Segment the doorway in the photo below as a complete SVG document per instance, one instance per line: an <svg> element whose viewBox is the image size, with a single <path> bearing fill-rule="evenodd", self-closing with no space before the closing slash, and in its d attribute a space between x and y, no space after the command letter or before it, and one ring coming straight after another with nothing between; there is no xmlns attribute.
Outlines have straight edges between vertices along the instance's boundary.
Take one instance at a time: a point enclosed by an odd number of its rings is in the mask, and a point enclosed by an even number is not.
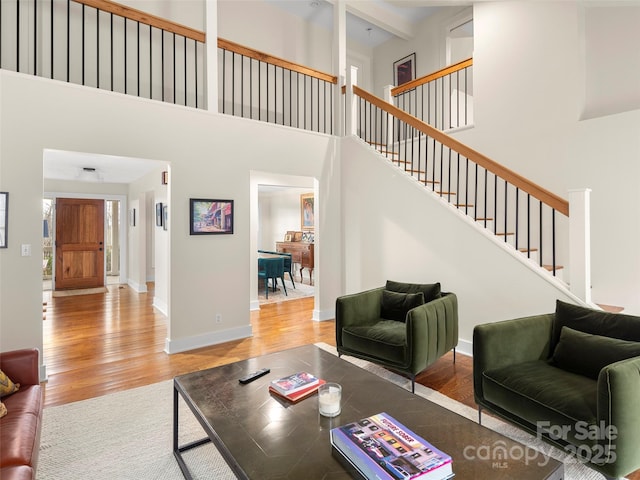
<svg viewBox="0 0 640 480"><path fill-rule="evenodd" d="M122 277L122 273L126 271L124 263L126 252L126 245L123 241L126 230L124 211L126 207L125 197L115 196L100 197L104 203L103 265L103 282L106 286L122 284L127 282ZM43 291L50 291L54 289L54 277L56 269L55 260L56 225L56 202L59 194L48 193L43 196L42 206L43 224L42 247L42 269ZM63 193L63 197L80 197L77 195Z"/></svg>

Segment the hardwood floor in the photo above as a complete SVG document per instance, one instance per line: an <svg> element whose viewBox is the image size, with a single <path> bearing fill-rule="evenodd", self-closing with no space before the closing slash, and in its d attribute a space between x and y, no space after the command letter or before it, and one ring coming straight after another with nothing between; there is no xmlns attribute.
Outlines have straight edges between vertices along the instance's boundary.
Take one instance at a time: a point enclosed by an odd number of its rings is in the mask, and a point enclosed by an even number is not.
<svg viewBox="0 0 640 480"><path fill-rule="evenodd" d="M166 334L165 317L152 307L153 284L149 284L149 293L137 294L126 286L110 286L108 294L102 294L52 298L49 292L45 292L46 309L44 324L44 357L48 372L48 381L45 385L45 406L54 406L170 379L177 375L310 343L321 342L335 345L334 321L312 322L313 297L262 306L260 311L251 312L253 337L168 356L164 351ZM417 378L419 382L474 407L471 376L471 359L459 354L455 365L452 361L452 355L448 354Z"/></svg>
<svg viewBox="0 0 640 480"><path fill-rule="evenodd" d="M324 342L335 346L334 321L312 322L313 297L262 306L260 311L251 312L252 337L178 354L168 355L163 352L166 335L165 318L152 307L153 284L149 284L149 293L137 294L128 287L110 286L107 294L52 298L49 291L44 293L44 357L48 372L48 381L45 385L45 407L64 404L170 379L177 375L228 363L310 343ZM457 353L455 365L450 352L417 377L417 382L474 408L471 358ZM640 480L640 470L626 478L630 480Z"/></svg>

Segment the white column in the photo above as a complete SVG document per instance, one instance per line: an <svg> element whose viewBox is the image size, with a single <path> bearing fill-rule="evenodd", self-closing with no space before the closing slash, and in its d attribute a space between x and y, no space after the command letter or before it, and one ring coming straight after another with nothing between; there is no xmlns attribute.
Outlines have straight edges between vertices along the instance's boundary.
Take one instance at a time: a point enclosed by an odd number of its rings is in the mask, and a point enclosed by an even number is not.
<svg viewBox="0 0 640 480"><path fill-rule="evenodd" d="M358 68L354 66L350 66L347 70L346 86L345 93L345 113L346 117L345 134L346 136L353 135L357 135L357 113L358 103L357 96L353 94L353 86L358 84Z"/></svg>
<svg viewBox="0 0 640 480"><path fill-rule="evenodd" d="M205 28L206 32L205 61L206 74L205 79L206 87L205 91L206 105L207 110L218 112L218 65L217 40L218 36L217 31L217 0L206 0L205 7Z"/></svg>
<svg viewBox="0 0 640 480"><path fill-rule="evenodd" d="M591 303L591 270L590 247L590 198L591 188L569 190L569 206L570 210L569 221L569 248L570 290L578 297L588 303Z"/></svg>
<svg viewBox="0 0 640 480"><path fill-rule="evenodd" d="M344 0L335 0L333 7L333 24L334 22L333 36L334 70L337 77L336 93L334 96L334 124L335 128L334 132L336 136L343 136L345 131L344 122L344 110L345 100L342 94L342 86L345 85L346 73L346 8Z"/></svg>
<svg viewBox="0 0 640 480"><path fill-rule="evenodd" d="M395 123L394 117L389 117L389 122L392 124L388 126L387 131L386 145L388 146L393 143L393 126ZM384 87L383 98L386 102L393 105L393 97L391 92L394 87L393 85L388 85Z"/></svg>

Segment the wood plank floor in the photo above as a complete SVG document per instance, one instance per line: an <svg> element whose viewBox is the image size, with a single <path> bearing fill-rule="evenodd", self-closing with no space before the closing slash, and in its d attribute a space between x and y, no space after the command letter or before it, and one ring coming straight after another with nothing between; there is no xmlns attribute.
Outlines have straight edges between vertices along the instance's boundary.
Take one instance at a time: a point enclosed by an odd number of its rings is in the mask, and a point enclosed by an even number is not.
<svg viewBox="0 0 640 480"><path fill-rule="evenodd" d="M44 357L49 377L45 387L45 407L64 404L170 379L178 375L311 343L324 342L335 346L334 321L312 322L313 297L262 306L260 311L251 312L252 337L178 354L168 355L164 353L166 330L165 318L152 307L153 284L149 284L149 293L137 294L126 286L110 286L107 294L52 298L50 292L44 292ZM455 365L450 352L417 377L417 382L474 408L471 358L458 353ZM631 480L640 480L640 469L627 478Z"/></svg>
<svg viewBox="0 0 640 480"><path fill-rule="evenodd" d="M149 293L137 294L128 287L110 286L108 294L102 294L52 298L50 292L45 292L43 299L46 303L44 326L44 357L48 373L48 381L45 385L45 406L53 406L89 398L170 379L177 375L311 343L324 342L335 346L335 325L333 321L312 322L313 297L266 305L251 314L253 337L168 356L164 351L166 334L165 317L152 307L153 284L149 284ZM474 407L471 374L471 359L459 354L455 365L452 361L452 355L448 354L418 377L419 382Z"/></svg>

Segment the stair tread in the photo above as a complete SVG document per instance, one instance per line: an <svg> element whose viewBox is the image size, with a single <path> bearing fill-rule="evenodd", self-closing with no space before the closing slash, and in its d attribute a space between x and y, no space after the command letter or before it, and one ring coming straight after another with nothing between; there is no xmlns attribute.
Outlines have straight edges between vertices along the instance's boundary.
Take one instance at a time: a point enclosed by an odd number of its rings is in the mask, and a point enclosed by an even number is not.
<svg viewBox="0 0 640 480"><path fill-rule="evenodd" d="M542 267L549 271L552 271L554 266L545 264L546 265L542 265ZM555 268L557 270L558 270L565 268L561 265L556 265Z"/></svg>
<svg viewBox="0 0 640 480"><path fill-rule="evenodd" d="M623 311L624 311L624 307L616 306L612 305L600 304L596 304L605 311L612 313L619 313Z"/></svg>
<svg viewBox="0 0 640 480"><path fill-rule="evenodd" d="M538 250L538 248L529 248L531 249L523 248L519 248L519 251L523 253L530 252L537 252Z"/></svg>

